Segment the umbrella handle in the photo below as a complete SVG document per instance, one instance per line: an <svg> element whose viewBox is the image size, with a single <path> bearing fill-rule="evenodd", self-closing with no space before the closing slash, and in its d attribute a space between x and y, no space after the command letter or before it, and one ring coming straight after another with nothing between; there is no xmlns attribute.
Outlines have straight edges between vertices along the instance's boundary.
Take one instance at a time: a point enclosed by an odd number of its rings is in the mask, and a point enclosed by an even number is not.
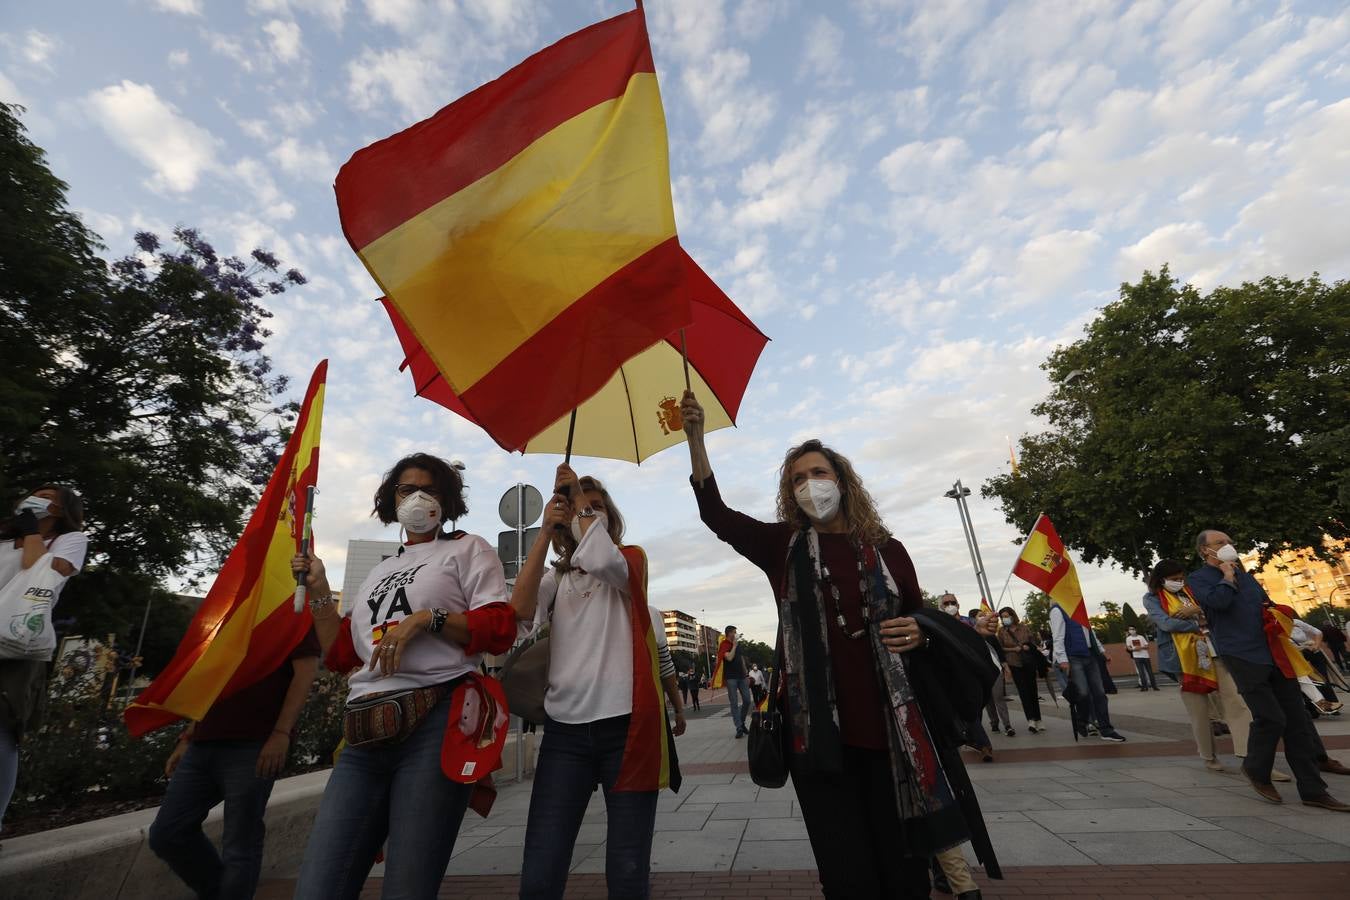
<svg viewBox="0 0 1350 900"><path fill-rule="evenodd" d="M570 465L577 414L575 406L570 415L564 463L566 465ZM570 485L565 484L558 487L557 492L570 499ZM561 522L554 526L555 531L561 532L564 528Z"/></svg>
<svg viewBox="0 0 1350 900"><path fill-rule="evenodd" d="M691 389L685 332L684 328L680 329L681 350L684 376L686 391L690 391Z"/></svg>

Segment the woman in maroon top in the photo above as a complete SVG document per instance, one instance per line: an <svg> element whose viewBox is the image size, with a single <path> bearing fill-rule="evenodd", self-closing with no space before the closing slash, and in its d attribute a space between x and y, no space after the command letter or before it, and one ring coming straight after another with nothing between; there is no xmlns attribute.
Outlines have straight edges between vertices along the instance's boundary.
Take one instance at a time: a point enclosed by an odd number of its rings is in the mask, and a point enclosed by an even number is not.
<svg viewBox="0 0 1350 900"><path fill-rule="evenodd" d="M914 567L904 547L885 528L870 497L848 460L814 439L789 450L780 473L776 522L762 522L727 507L720 496L703 441L703 409L687 390L681 405L692 461L692 483L702 519L717 536L766 573L778 599L784 688L778 697L791 735L790 770L826 898L929 897L928 858L973 838L966 821L974 804L973 791L942 723L932 721L920 703L945 676L938 672L920 675L906 659L929 657L930 639L942 634L942 642L978 640L970 629L953 630L926 617ZM930 700L934 718L950 718L946 703Z"/></svg>

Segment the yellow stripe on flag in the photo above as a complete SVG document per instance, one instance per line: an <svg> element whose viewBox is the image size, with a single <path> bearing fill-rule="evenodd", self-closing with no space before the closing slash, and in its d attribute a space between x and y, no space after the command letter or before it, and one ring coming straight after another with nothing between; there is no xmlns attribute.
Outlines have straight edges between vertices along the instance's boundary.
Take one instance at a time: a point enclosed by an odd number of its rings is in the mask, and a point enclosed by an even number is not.
<svg viewBox="0 0 1350 900"><path fill-rule="evenodd" d="M388 232L358 251L366 266L399 309L452 388L461 395L566 308L619 269L676 235L668 184L665 124L656 78L652 73L633 74L622 97L602 102L549 131L501 167ZM659 175L634 177L645 170Z"/></svg>

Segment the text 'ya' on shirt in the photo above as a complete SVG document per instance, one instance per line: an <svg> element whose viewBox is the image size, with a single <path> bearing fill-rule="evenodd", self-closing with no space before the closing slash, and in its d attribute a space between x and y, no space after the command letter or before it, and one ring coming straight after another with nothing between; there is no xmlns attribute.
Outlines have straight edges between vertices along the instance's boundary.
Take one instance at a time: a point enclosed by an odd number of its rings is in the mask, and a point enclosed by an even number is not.
<svg viewBox="0 0 1350 900"><path fill-rule="evenodd" d="M377 564L356 594L350 613L352 644L362 662L369 663L375 645L406 617L418 611L440 608L460 614L491 604L508 602L509 594L496 550L481 537L467 533L456 539L439 539L401 547L400 553ZM439 635L427 634L406 643L398 672L385 676L364 666L349 678L351 701L370 693L403 690L448 682L477 668L479 656L466 654L464 647Z"/></svg>

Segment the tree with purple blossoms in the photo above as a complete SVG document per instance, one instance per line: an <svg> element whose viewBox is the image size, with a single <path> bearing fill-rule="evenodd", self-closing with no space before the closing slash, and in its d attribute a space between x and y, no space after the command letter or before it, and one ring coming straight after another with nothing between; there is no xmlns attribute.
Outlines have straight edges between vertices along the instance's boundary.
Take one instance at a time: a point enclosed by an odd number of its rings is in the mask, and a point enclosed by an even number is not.
<svg viewBox="0 0 1350 900"><path fill-rule="evenodd" d="M69 483L84 495L91 546L86 571L67 586L58 613L70 631L134 641L147 598L164 594L164 579L188 580L211 574L233 544L275 463L294 416L294 404L280 402L288 387L263 350L271 314L262 301L306 280L266 251L254 250L248 259L220 255L197 230L179 226L169 240L138 232L132 252L110 264L99 255L104 245L66 205L66 186L47 167L43 151L28 140L15 107L0 104L0 359L0 496L8 500L41 482ZM158 602L143 652L151 672L172 654L189 615L180 605Z"/></svg>

